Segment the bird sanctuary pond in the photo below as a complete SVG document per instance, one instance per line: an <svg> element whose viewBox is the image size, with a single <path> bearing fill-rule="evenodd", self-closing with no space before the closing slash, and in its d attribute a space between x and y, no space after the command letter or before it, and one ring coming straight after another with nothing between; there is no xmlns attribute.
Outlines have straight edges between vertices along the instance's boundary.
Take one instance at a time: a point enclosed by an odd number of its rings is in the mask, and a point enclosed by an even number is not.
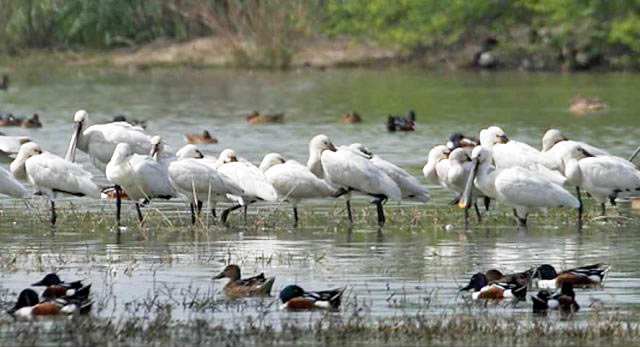
<svg viewBox="0 0 640 347"><path fill-rule="evenodd" d="M146 134L161 136L167 153L174 153L185 144L184 135L208 132L218 143L195 145L204 156L216 158L225 148L232 148L237 156L258 165L270 151L305 164L309 156L309 141L317 134L326 134L335 146L363 143L369 151L411 173L429 192L429 203L388 201L384 206L387 222L379 228L372 197L352 194L353 225L349 225L344 197L302 200L298 205L299 223L295 227L290 202L259 202L249 205L246 225L240 209L229 214L226 227L220 221L220 212L232 203L220 201L215 218L207 206L192 225L188 201L178 196L168 201L154 200L142 208L144 223L139 223L133 202L123 199L121 228L116 227L115 199L60 196L56 199L57 223L51 228L47 199L37 196L26 200L2 196L0 215L0 301L5 312L14 306L20 292L54 271L64 280L91 283L90 313L43 319L19 319L0 313L0 345L89 345L182 345L205 344L246 345L531 345L624 345L640 343L640 217L631 200L618 199L616 208L607 205L607 217L600 217L600 205L583 192L583 226L578 229L576 209L556 208L530 214L526 227L518 226L510 206L492 201L488 212L481 206L482 222L471 211L466 229L463 210L450 203L457 194L426 180L422 173L430 148L445 143L454 132L478 138L480 130L496 124L510 138L541 149L543 135L548 128L560 129L565 138L582 141L627 159L639 144L640 76L632 74L583 74L432 72L408 68L268 71L174 68L138 70L83 68L32 68L13 71L8 91L0 91L0 111L23 117L38 113L42 128L32 129L16 127L0 129L7 135L28 136L43 149L64 158L73 132L74 115L78 109L87 110L91 125L111 121L115 115L146 122ZM533 314L532 297L540 290L530 285L523 300L477 300L461 290L474 274L496 268L507 275L551 263L558 271L598 263L609 266L602 284L574 290L578 312L549 311L547 315ZM343 289L340 308L332 310L284 310L278 293L292 283L310 291ZM243 278L261 273L275 278L269 296L232 299L224 288L228 279L212 279L230 263L240 266ZM606 109L591 113L569 113L569 106L575 95L604 100ZM405 115L410 109L416 113L415 132L387 131L387 115ZM98 187L113 186L84 152L76 151L76 162L91 173ZM255 111L261 114L284 114L276 123L250 124L246 117ZM355 110L363 122L347 125L342 115ZM575 188L568 184L564 188L575 195Z"/></svg>

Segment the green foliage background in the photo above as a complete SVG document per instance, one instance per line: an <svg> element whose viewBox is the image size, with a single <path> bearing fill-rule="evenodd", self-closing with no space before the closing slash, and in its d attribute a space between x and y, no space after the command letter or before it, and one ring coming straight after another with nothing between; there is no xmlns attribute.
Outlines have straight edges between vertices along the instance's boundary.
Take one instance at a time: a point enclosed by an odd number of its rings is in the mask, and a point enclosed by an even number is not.
<svg viewBox="0 0 640 347"><path fill-rule="evenodd" d="M454 47L459 44L479 40L488 35L495 36L502 43L516 42L526 51L572 47L584 49L595 55L630 55L634 60L640 51L640 0L365 0L303 0L312 15L303 19L309 22L304 34L322 36L364 38L394 44L417 51L432 47ZM34 48L69 48L86 47L99 49L142 44L159 39L187 39L220 33L196 14L206 10L210 18L219 18L229 21L228 8L239 8L238 14L248 13L268 0L0 0L0 49L5 52ZM250 23L255 30L267 25L270 17L262 16L263 23ZM542 37L544 45L539 44Z"/></svg>

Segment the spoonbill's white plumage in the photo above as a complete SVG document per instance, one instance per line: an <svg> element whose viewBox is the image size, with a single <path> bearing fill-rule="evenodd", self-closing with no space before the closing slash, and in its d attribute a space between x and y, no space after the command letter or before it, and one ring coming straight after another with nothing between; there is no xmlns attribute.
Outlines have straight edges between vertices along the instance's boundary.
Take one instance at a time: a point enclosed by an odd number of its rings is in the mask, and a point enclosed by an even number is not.
<svg viewBox="0 0 640 347"><path fill-rule="evenodd" d="M387 199L400 201L402 197L402 192L396 183L386 174L369 160L352 149L336 149L326 135L317 135L309 142L309 158L307 165L314 174L321 171L324 178L330 185L349 191L357 191L377 198L374 202L377 208L379 226L384 225L385 219L382 205ZM347 206L350 224L352 222L352 217L349 197L347 197Z"/></svg>
<svg viewBox="0 0 640 347"><path fill-rule="evenodd" d="M389 162L374 154L365 146L360 143L355 143L350 145L350 147L361 152L370 158L371 162L393 180L401 190L403 199L407 199L414 200L425 203L429 201L429 194L427 189L412 175L405 170Z"/></svg>
<svg viewBox="0 0 640 347"><path fill-rule="evenodd" d="M240 196L245 192L238 185L225 175L216 171L202 162L203 154L193 145L186 145L179 150L176 154L177 160L170 163L168 167L169 177L171 182L174 187L181 195L185 196L190 205L192 224L196 221L194 210L200 211L203 201L208 201L208 205L215 217L215 208L216 202L220 197L224 197L228 194Z"/></svg>
<svg viewBox="0 0 640 347"><path fill-rule="evenodd" d="M535 172L518 166L501 170L491 168L492 152L480 145L473 150L471 158L474 166L467 182L459 206L468 208L472 190L474 184L479 189L487 196L514 208L515 215L520 225L526 225L528 215L531 210L562 206L580 209L580 202L563 188Z"/></svg>
<svg viewBox="0 0 640 347"><path fill-rule="evenodd" d="M611 156L595 156L590 153L577 144L574 144L571 151L567 152L564 161L565 174L571 184L581 187L589 193L595 201L601 204L603 216L605 213L605 204L608 199L614 207L616 204L615 200L620 197L640 196L640 172L628 161L622 158Z"/></svg>
<svg viewBox="0 0 640 347"><path fill-rule="evenodd" d="M430 150L428 154L428 158L427 162L423 168L423 174L431 184L440 185L446 189L450 189L448 179L448 172L450 164L448 159L451 149L444 145L437 145Z"/></svg>
<svg viewBox="0 0 640 347"><path fill-rule="evenodd" d="M134 201L140 222L143 219L141 214L139 200L149 201L155 198L168 199L172 198L176 194L175 190L169 181L167 169L163 165L147 155L143 155L135 154L131 146L126 143L121 143L116 146L111 159L108 163L105 171L107 179L111 182L116 185L116 189L123 189L129 198ZM120 207L119 192L117 192L117 197L116 202L117 206L116 217L118 225L120 224Z"/></svg>
<svg viewBox="0 0 640 347"><path fill-rule="evenodd" d="M606 151L601 149L583 142L570 140L563 136L560 130L551 128L547 130L543 136L542 141L542 152L546 152L550 150L557 145L565 145L570 146L576 144L587 151L593 155L597 156L606 155L611 155Z"/></svg>
<svg viewBox="0 0 640 347"><path fill-rule="evenodd" d="M3 168L0 168L0 194L8 195L12 197L19 198L26 198L32 195L10 172Z"/></svg>
<svg viewBox="0 0 640 347"><path fill-rule="evenodd" d="M451 143L447 145L438 145L430 150L427 163L423 169L423 173L430 183L440 185L446 189L455 193L456 197L453 201L454 204L459 202L460 197L464 190L467 179L472 167L469 156L470 152L467 147L454 147L458 144ZM473 192L473 203L479 222L482 218L476 202L477 199L485 196L476 188ZM465 225L468 225L468 209L465 209ZM488 200L484 204L488 209ZM456 149L451 150L452 146Z"/></svg>
<svg viewBox="0 0 640 347"><path fill-rule="evenodd" d="M447 180L449 189L459 194L458 195L459 198L464 191L466 183L473 169L473 164L470 158L470 153L467 148L458 147L449 153L449 167L447 173ZM481 198L485 200L485 206L488 210L489 201L487 196L474 186L472 188L473 204L478 220L481 221L481 214L476 201ZM465 225L468 225L468 209L465 209Z"/></svg>
<svg viewBox="0 0 640 347"><path fill-rule="evenodd" d="M234 210L244 206L244 218L246 224L246 205L260 200L269 202L273 202L277 201L277 193L274 187L269 183L260 169L256 166L244 160L239 161L234 151L230 149L225 149L220 154L218 158L217 167L217 171L227 176L241 188L244 192L241 196L229 194L228 197L238 204L223 211L221 218L222 223L225 224L229 213Z"/></svg>
<svg viewBox="0 0 640 347"><path fill-rule="evenodd" d="M566 178L559 172L548 168L540 163L540 151L525 143L508 139L504 132L500 127L492 126L480 132L480 140L481 146L492 151L493 160L495 167L499 170L515 167L522 167L535 172L556 184L562 185L566 182Z"/></svg>
<svg viewBox="0 0 640 347"><path fill-rule="evenodd" d="M86 127L89 117L88 113L84 110L78 110L74 116L74 131L65 157L68 161L75 162L75 156L76 148L88 154L93 165L103 172L113 155L116 146L120 143L127 143L133 152L139 154L149 154L151 149L150 136L144 133L144 130L140 127L132 125L126 122L114 122L103 124L97 124Z"/></svg>
<svg viewBox="0 0 640 347"><path fill-rule="evenodd" d="M150 148L149 156L167 168L169 164L177 159L176 155L166 150L165 143L162 137L156 135L151 137L150 141L151 149Z"/></svg>
<svg viewBox="0 0 640 347"><path fill-rule="evenodd" d="M304 199L323 198L334 196L338 193L338 190L313 174L308 167L293 160L286 160L280 154L274 153L268 153L263 159L259 167L263 172L267 180L275 189L279 198L288 201L292 204L295 223L297 225L298 219L297 206L299 202Z"/></svg>
<svg viewBox="0 0 640 347"><path fill-rule="evenodd" d="M22 144L32 141L31 138L24 136L10 136L0 135L0 161L5 162L11 162L15 156L18 152Z"/></svg>
<svg viewBox="0 0 640 347"><path fill-rule="evenodd" d="M54 226L56 221L55 204L55 199L59 193L67 194L77 196L86 196L94 198L100 198L100 192L97 186L92 180L92 174L76 164L67 161L62 158L48 152L43 152L38 144L33 142L29 142L22 145L15 160L10 165L11 173L17 178L25 178L35 187L36 191L45 196L50 200L51 206L51 222Z"/></svg>

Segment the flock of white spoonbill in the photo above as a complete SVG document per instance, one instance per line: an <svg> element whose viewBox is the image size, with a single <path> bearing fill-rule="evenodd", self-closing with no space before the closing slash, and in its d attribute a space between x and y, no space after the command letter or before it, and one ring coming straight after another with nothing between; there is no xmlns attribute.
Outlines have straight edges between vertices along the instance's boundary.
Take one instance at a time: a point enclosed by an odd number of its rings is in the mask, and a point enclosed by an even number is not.
<svg viewBox="0 0 640 347"><path fill-rule="evenodd" d="M45 151L36 143L17 138L5 139L13 142L17 153L10 165L10 172L0 168L0 192L20 199L42 194L50 201L52 225L56 223L55 198L59 193L99 199L105 189L96 185L90 172L75 163L76 149L86 153L95 167L103 172L115 191L117 224L120 225L121 198L134 200L139 219L144 220L139 207L154 199L170 199L181 196L189 203L192 223L196 221L205 201L215 218L217 201L225 201L233 203L221 213L221 222L226 225L229 212L239 208L244 208L245 223L247 206L258 201L274 202L279 199L291 203L296 225L298 221L297 205L303 199L345 197L349 223L353 222L350 202L353 192L373 197L380 227L385 223L383 206L386 201L408 199L426 203L429 199L428 190L408 172L372 153L360 143L336 147L326 135L317 135L309 141L309 158L306 165L287 159L276 153L266 154L259 167L238 156L230 149L223 150L218 157L207 157L194 145L185 145L174 154L166 152L161 137L147 135L142 128L123 122L90 125L87 111L81 110L74 114L74 129L65 158ZM465 224L468 223L468 209L473 205L479 220L481 216L476 200L482 199L487 210L491 199L510 207L520 225L525 225L530 211L558 207L576 208L580 226L582 217L581 188L602 206L603 215L607 201L615 206L617 198L640 195L640 172L630 160L610 155L605 151L582 142L567 140L557 129L550 129L543 135L541 151L521 142L510 140L499 127L492 126L481 131L478 140L458 133L453 135L446 144L436 146L430 150L423 172L429 182L456 193L456 203L465 210ZM575 187L577 197L566 191L565 186ZM19 180L30 182L34 189L28 190Z"/></svg>

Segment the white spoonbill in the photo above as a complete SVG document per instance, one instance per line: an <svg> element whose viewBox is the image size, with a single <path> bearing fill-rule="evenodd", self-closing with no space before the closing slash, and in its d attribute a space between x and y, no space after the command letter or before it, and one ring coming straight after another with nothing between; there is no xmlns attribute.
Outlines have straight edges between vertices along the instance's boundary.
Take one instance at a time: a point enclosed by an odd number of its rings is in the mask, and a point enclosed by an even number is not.
<svg viewBox="0 0 640 347"><path fill-rule="evenodd" d="M24 136L12 136L0 135L0 161L5 162L11 162L15 156L18 152L22 144L32 141L31 138Z"/></svg>
<svg viewBox="0 0 640 347"><path fill-rule="evenodd" d="M74 131L65 158L74 163L76 148L88 154L93 165L103 172L113 155L116 146L120 143L127 143L133 152L139 154L149 154L152 147L150 141L151 137L145 133L141 127L134 126L126 122L113 122L105 124L95 124L90 126L85 129L85 124L89 119L88 113L84 110L78 110L74 116Z"/></svg>
<svg viewBox="0 0 640 347"><path fill-rule="evenodd" d="M429 194L427 189L413 176L403 169L391 163L372 153L367 147L360 143L352 143L349 147L359 151L368 157L373 164L381 170L394 181L401 190L403 199L407 199L414 200L425 203L429 201Z"/></svg>
<svg viewBox="0 0 640 347"><path fill-rule="evenodd" d="M385 220L383 204L388 199L400 201L402 197L402 192L396 183L386 174L369 160L363 156L350 149L336 149L327 136L321 134L312 138L309 144L309 159L306 166L317 176L323 178L331 185L342 189L348 192L357 191L377 198L372 202L377 206L378 224L383 227ZM350 224L352 224L352 217L349 196L347 196L347 207ZM317 175L321 172L321 176Z"/></svg>
<svg viewBox="0 0 640 347"><path fill-rule="evenodd" d="M298 215L297 206L300 200L304 199L334 197L338 194L338 190L316 176L305 166L294 160L285 160L280 154L274 153L270 153L265 155L259 167L263 172L267 180L275 189L279 198L291 202L293 209L295 225L298 223Z"/></svg>
<svg viewBox="0 0 640 347"><path fill-rule="evenodd" d="M456 193L456 197L452 202L456 205L459 201L465 186L468 176L471 171L472 165L469 157L471 153L467 154L467 147L457 147L459 144L448 143L447 146L443 145L436 146L430 150L428 162L423 169L423 173L432 184L439 184L446 189ZM479 221L481 221L481 215L476 202L478 198L485 197L485 206L488 210L489 200L477 188L473 192L474 208ZM465 225L468 225L468 207L465 211ZM450 147L455 147L452 152Z"/></svg>
<svg viewBox="0 0 640 347"><path fill-rule="evenodd" d="M448 146L442 145L437 145L430 150L428 154L428 158L427 162L423 168L423 174L431 184L440 185L444 188L450 190L448 179L448 172L450 164L448 157L451 150Z"/></svg>
<svg viewBox="0 0 640 347"><path fill-rule="evenodd" d="M147 155L139 155L134 153L130 145L126 143L119 143L114 151L113 156L108 163L105 171L107 179L111 182L116 185L116 220L118 225L120 225L120 214L121 206L119 189L123 189L129 198L134 201L139 220L142 222L143 220L139 201L144 199L147 202L154 198L169 199L175 196L176 192L169 180L167 171L165 167Z"/></svg>
<svg viewBox="0 0 640 347"><path fill-rule="evenodd" d="M151 147L149 154L149 156L167 168L171 162L177 160L177 156L172 153L166 151L165 143L163 138L157 135L151 137L150 141Z"/></svg>
<svg viewBox="0 0 640 347"><path fill-rule="evenodd" d="M5 194L17 198L26 198L32 195L10 172L3 168L0 168L0 194Z"/></svg>
<svg viewBox="0 0 640 347"><path fill-rule="evenodd" d="M536 149L525 143L508 139L502 129L495 126L488 127L480 132L480 142L482 147L492 150L492 155L495 166L498 170L516 167L523 167L535 172L556 184L562 185L566 182L566 178L562 174L557 171L552 170L539 163L539 159L540 152Z"/></svg>
<svg viewBox="0 0 640 347"><path fill-rule="evenodd" d="M447 173L449 188L458 194L457 203L462 195L464 191L466 183L473 168L473 164L470 158L469 148L458 147L449 154L449 168ZM490 198L485 195L482 191L473 186L472 197L473 195L473 204L479 223L481 220L481 214L478 207L477 200L481 198L484 200L485 209L488 210L490 202ZM468 207L465 211L465 226L468 226Z"/></svg>
<svg viewBox="0 0 640 347"><path fill-rule="evenodd" d="M590 153L577 144L573 144L572 150L568 152L564 158L565 175L570 183L583 188L592 196L595 201L601 204L602 211L602 215L605 215L605 204L608 199L612 206L616 206L616 199L619 197L631 197L640 195L640 172L628 161L620 157L608 156L595 156Z"/></svg>
<svg viewBox="0 0 640 347"><path fill-rule="evenodd" d="M221 222L226 225L226 221L229 213L234 210L244 206L244 215L245 225L247 222L247 205L259 200L273 202L277 201L277 193L275 189L267 180L260 169L254 165L244 160L239 161L234 151L230 149L225 149L220 154L218 158L217 168L218 172L227 176L241 188L245 192L240 196L232 195L227 196L238 204L224 210L221 215Z"/></svg>
<svg viewBox="0 0 640 347"><path fill-rule="evenodd" d="M590 153L597 156L604 155L611 155L606 151L601 149L583 142L570 140L563 136L560 130L551 128L547 130L543 136L542 141L542 152L547 152L556 147L557 146L562 146L567 147L576 144Z"/></svg>
<svg viewBox="0 0 640 347"><path fill-rule="evenodd" d="M480 145L472 151L472 159L473 167L466 184L459 206L467 208L471 200L473 184L487 196L514 208L514 214L518 221L519 225L526 226L529 211L536 209L543 209L562 206L574 208L580 212L580 202L562 187L539 175L535 172L521 167L516 167L500 170L491 168L492 152Z"/></svg>
<svg viewBox="0 0 640 347"><path fill-rule="evenodd" d="M193 145L187 145L179 149L176 154L177 160L170 163L168 169L170 182L178 192L187 198L190 206L192 224L195 224L196 218L195 209L199 213L202 207L204 201L208 201L208 205L211 210L214 217L216 216L215 211L216 200L221 196L224 197L228 194L241 196L244 192L238 185L225 175L220 173L200 161L205 156Z"/></svg>
<svg viewBox="0 0 640 347"><path fill-rule="evenodd" d="M55 200L58 193L62 193L77 196L86 196L98 199L100 196L100 192L97 186L92 180L92 174L76 164L67 161L62 158L48 152L43 152L38 144L33 142L29 142L22 145L15 160L10 165L11 173L17 178L26 178L34 186L38 193L44 195L50 200L51 210L51 224L55 225L56 221Z"/></svg>

